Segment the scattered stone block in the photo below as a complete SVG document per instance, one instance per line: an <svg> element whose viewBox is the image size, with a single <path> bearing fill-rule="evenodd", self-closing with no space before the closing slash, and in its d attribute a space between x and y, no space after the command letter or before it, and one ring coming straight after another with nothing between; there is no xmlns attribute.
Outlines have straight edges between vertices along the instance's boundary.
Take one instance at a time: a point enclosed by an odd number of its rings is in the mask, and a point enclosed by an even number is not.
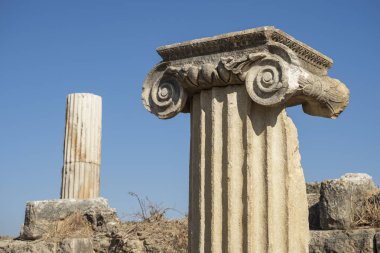
<svg viewBox="0 0 380 253"><path fill-rule="evenodd" d="M115 209L109 207L107 199L101 198L94 199L79 200L73 199L50 200L42 201L32 201L27 203L24 224L21 233L20 238L27 240L35 240L43 237L57 229L58 223L73 215L81 215L91 226L93 231L100 232L111 232L115 230L119 221L117 217Z"/></svg>
<svg viewBox="0 0 380 253"><path fill-rule="evenodd" d="M307 194L308 206L309 215L308 213L309 227L309 229L313 230L317 230L321 228L320 227L319 200L320 196L318 192L318 194L312 194Z"/></svg>
<svg viewBox="0 0 380 253"><path fill-rule="evenodd" d="M306 188L307 194L318 194L319 196L320 192L320 189L321 183L319 182L310 182L306 183Z"/></svg>
<svg viewBox="0 0 380 253"><path fill-rule="evenodd" d="M321 185L319 209L321 229L329 230L330 229L348 229L352 228L355 209L355 205L358 201L367 197L377 189L372 179L372 177L367 174L359 173L348 173L337 179L324 181Z"/></svg>
<svg viewBox="0 0 380 253"><path fill-rule="evenodd" d="M309 253L372 253L376 252L374 248L374 238L376 233L376 229L357 229L359 230L345 231L341 230L321 231L311 231L311 238L309 246Z"/></svg>

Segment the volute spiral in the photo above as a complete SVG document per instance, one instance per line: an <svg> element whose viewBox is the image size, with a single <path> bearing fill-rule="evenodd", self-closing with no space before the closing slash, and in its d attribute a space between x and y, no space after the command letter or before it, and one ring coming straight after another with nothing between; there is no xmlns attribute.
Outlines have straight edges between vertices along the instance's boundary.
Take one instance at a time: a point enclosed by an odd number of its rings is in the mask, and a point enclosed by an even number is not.
<svg viewBox="0 0 380 253"><path fill-rule="evenodd" d="M165 69L165 67L159 64L156 68L149 73L144 83L142 97L143 103L146 109L151 112L158 116L159 118L164 119L172 118L182 110L186 103L187 99L187 94L182 86L176 78L172 76L165 76L163 71L160 71L160 69Z"/></svg>
<svg viewBox="0 0 380 253"><path fill-rule="evenodd" d="M288 69L283 60L273 55L266 55L265 57L255 62L247 71L245 79L245 83L247 91L250 96L252 100L259 104L267 106L273 106L278 104L282 102L285 98L286 93L288 86Z"/></svg>

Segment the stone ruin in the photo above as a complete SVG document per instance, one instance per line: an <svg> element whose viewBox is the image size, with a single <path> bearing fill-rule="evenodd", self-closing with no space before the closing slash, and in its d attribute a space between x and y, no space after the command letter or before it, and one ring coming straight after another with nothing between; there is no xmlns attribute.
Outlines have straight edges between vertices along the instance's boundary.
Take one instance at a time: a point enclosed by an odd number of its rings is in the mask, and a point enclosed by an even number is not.
<svg viewBox="0 0 380 253"><path fill-rule="evenodd" d="M144 83L142 97L146 109L163 119L170 118L181 112L189 112L191 116L191 130L189 220L189 253L200 253L277 252L308 252L309 235L307 202L305 184L298 148L297 130L284 108L301 104L305 113L315 116L336 118L348 104L349 92L345 85L338 80L327 76L332 60L285 33L272 27L264 27L160 47L157 51L163 60L151 70Z"/></svg>
<svg viewBox="0 0 380 253"><path fill-rule="evenodd" d="M64 162L62 174L61 195L61 199L86 199L99 197L100 189L100 172L101 150L101 135L102 103L101 97L96 95L83 93L70 94L67 98L65 135L64 146Z"/></svg>
<svg viewBox="0 0 380 253"><path fill-rule="evenodd" d="M64 144L61 192L61 200L30 201L26 204L25 219L19 238L25 241L46 239L58 233L63 233L66 226L71 225L82 223L89 222L94 232L114 232L119 222L115 209L109 208L107 200L100 197L100 171L101 149L101 135L102 101L100 96L87 93L75 93L67 96L65 133ZM46 252L93 252L91 239L80 237L93 234L86 231L78 231L79 238L71 239L62 242L61 248L54 244L46 247L52 250ZM22 247L17 250L24 251L38 252L42 249L36 248L32 250ZM67 224L67 220L72 222L73 224Z"/></svg>
<svg viewBox="0 0 380 253"><path fill-rule="evenodd" d="M353 196L362 197L361 193L378 188L365 175L358 181L355 175L347 175L339 181L306 186L300 160L296 127L286 113L286 107L302 105L304 112L313 116L336 118L348 104L349 91L342 82L328 76L328 70L332 65L332 60L282 31L273 27L263 27L160 47L156 50L163 60L148 73L143 85L142 100L146 109L162 119L168 119L181 112L191 114L188 253L260 253L353 252L375 252L377 231L373 230L363 245L347 237L349 247L338 248L339 229L351 229ZM109 238L118 238L120 223L113 208L109 208L107 201L100 197L101 119L101 97L91 94L80 93L69 95L67 99L66 126L64 148L64 164L62 172L61 200L27 202L25 221L20 238L24 240L37 240L46 237L47 233L72 216L78 214L92 225L91 230L105 235ZM32 250L27 252L165 252L141 246L113 249L111 239L101 247L94 247L95 241L90 238L75 238L70 240L66 239L49 247L50 251ZM323 233L309 233L309 226L313 229L334 229L335 232L325 238ZM0 252L18 252L3 246L0 241ZM341 181L348 183L348 189ZM351 197L346 199L348 191Z"/></svg>

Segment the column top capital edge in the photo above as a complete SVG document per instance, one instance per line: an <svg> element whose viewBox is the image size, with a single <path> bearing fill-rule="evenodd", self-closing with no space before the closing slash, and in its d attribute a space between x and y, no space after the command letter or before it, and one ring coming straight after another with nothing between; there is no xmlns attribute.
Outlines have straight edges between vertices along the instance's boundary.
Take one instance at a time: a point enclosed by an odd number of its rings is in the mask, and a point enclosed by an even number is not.
<svg viewBox="0 0 380 253"><path fill-rule="evenodd" d="M327 75L329 69L333 63L331 59L282 31L272 26L267 26L198 39L160 47L156 50L163 60L154 67L148 74L143 85L142 100L146 109L161 118L165 119L173 117L180 112L186 112L189 104L189 98L203 90L231 85L238 85L245 84L248 94L254 102L264 106L276 106L281 105L289 106L302 105L305 113L316 116L335 118L345 109L349 100L349 90L342 82Z"/></svg>
<svg viewBox="0 0 380 253"><path fill-rule="evenodd" d="M102 98L101 96L93 93L81 92L77 92L79 93L71 93L67 95L67 98L75 96L86 97L93 97L101 100Z"/></svg>
<svg viewBox="0 0 380 253"><path fill-rule="evenodd" d="M320 69L327 71L333 64L333 60L316 50L296 39L283 31L272 26L264 26L255 28L208 37L162 46L157 48L157 53L162 57L163 61L172 61L206 55L246 49L263 45L273 42L276 42L284 45L290 49L300 58L306 62Z"/></svg>

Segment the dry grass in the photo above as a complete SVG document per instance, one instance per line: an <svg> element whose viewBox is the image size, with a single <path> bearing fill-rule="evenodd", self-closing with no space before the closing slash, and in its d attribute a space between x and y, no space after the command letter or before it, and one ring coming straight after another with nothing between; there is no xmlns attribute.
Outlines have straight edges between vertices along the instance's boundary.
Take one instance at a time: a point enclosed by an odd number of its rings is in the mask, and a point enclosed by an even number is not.
<svg viewBox="0 0 380 253"><path fill-rule="evenodd" d="M369 197L363 200L358 202L355 206L356 206L354 214L354 223L356 227L361 227L365 226L374 227L380 227L380 191L378 190L374 192L369 196Z"/></svg>
<svg viewBox="0 0 380 253"><path fill-rule="evenodd" d="M74 213L63 220L59 221L55 224L55 228L50 231L45 235L47 236L43 239L60 239L67 238L86 237L90 237L93 235L93 231L91 225L83 216L83 214L79 213Z"/></svg>
<svg viewBox="0 0 380 253"><path fill-rule="evenodd" d="M132 215L133 221L127 221L121 224L119 233L124 240L130 240L128 241L137 240L142 241L147 252L183 253L187 253L188 239L187 230L188 232L188 224L187 217L177 220L171 220L166 218L167 211L173 211L180 212L172 208L167 208L160 204L156 204L146 197L142 199L137 193L130 192L129 195L135 198L138 202L140 210Z"/></svg>
<svg viewBox="0 0 380 253"><path fill-rule="evenodd" d="M187 217L177 220L168 220L164 218L160 220L156 221L130 222L132 221L122 223L121 230L124 238L128 240L140 240L144 241L147 240L155 243L146 246L148 252L182 253L187 253L188 239L187 230L188 228Z"/></svg>

